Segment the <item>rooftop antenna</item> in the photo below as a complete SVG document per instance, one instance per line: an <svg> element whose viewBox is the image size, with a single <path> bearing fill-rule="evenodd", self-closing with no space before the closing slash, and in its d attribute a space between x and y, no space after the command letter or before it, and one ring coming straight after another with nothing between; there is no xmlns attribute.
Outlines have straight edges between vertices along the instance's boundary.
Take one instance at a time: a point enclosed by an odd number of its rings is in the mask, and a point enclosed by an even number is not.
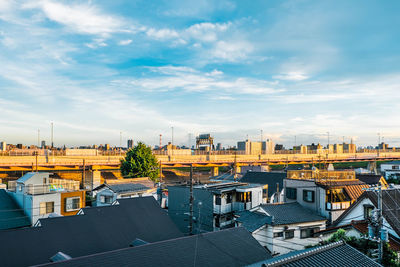
<svg viewBox="0 0 400 267"><path fill-rule="evenodd" d="M159 146L161 149L162 145L162 134L160 134L159 137Z"/></svg>

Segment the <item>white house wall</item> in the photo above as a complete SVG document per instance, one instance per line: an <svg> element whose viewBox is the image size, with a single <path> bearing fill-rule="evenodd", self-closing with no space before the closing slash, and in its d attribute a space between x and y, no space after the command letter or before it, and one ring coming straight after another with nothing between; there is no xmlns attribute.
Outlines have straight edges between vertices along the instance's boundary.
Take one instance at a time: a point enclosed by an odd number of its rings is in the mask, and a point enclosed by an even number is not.
<svg viewBox="0 0 400 267"><path fill-rule="evenodd" d="M352 220L363 220L364 218L364 205L370 205L374 206L370 199L369 198L365 198L355 206L352 209L345 217L341 219L341 221L336 225L340 226L345 225L351 223ZM400 238L400 237L392 228L386 220L387 219L383 218L383 224L388 231L389 233L398 238Z"/></svg>

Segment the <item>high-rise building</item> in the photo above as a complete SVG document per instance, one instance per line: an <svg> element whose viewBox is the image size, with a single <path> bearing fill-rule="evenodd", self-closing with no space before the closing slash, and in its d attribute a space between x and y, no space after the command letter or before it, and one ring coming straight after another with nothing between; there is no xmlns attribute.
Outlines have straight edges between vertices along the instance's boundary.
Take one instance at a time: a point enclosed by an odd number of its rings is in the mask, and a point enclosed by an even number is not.
<svg viewBox="0 0 400 267"><path fill-rule="evenodd" d="M1 143L0 141L0 151L6 151L7 150L7 146L6 142L2 141Z"/></svg>
<svg viewBox="0 0 400 267"><path fill-rule="evenodd" d="M133 148L133 140L132 139L128 139L127 142L127 148L129 149Z"/></svg>
<svg viewBox="0 0 400 267"><path fill-rule="evenodd" d="M47 141L43 140L41 142L41 148L43 148L43 150L46 146L46 142Z"/></svg>

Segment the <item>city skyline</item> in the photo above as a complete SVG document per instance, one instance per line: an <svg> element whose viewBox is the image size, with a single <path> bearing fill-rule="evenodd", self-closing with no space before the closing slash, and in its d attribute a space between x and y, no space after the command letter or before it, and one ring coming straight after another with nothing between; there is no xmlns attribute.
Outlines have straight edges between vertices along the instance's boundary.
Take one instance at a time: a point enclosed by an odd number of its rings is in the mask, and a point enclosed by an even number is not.
<svg viewBox="0 0 400 267"><path fill-rule="evenodd" d="M50 123L54 121L54 141L56 146L73 146L107 143L119 146L121 130L124 137L123 146L128 138L154 145L159 143L159 134L163 134L163 143L171 142L171 127L174 127L174 144L188 144L188 134L210 133L225 146L236 145L236 141L250 139L258 141L262 129L264 138L288 146L296 144L327 143L327 131L333 143L352 140L361 146L378 144L378 132L391 146L400 146L400 126L395 123L400 114L400 67L398 63L399 52L397 29L400 23L396 11L400 6L397 1L325 1L321 3L313 1L253 1L249 3L234 1L184 1L84 1L6 1L0 3L0 121L0 141L11 143L36 144L38 128L44 141L50 145Z"/></svg>

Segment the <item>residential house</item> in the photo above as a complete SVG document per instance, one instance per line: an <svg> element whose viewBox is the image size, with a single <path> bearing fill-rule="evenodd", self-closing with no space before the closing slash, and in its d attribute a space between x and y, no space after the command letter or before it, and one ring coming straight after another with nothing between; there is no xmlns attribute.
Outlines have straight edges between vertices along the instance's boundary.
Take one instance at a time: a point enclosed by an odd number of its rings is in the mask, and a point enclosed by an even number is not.
<svg viewBox="0 0 400 267"><path fill-rule="evenodd" d="M400 175L400 161L393 161L391 162L387 162L383 163L380 165L380 169L381 173L383 173L386 179L392 178L397 179L399 179Z"/></svg>
<svg viewBox="0 0 400 267"><path fill-rule="evenodd" d="M313 170L309 170L287 171L287 179L284 179L285 198L285 202L292 202L296 201L302 206L314 210L320 215L328 219L328 223L331 223L337 219L364 191L369 185L357 179L354 171L328 171L315 169Z"/></svg>
<svg viewBox="0 0 400 267"><path fill-rule="evenodd" d="M272 256L262 247L257 242L244 228L234 228L225 230L184 237L148 244L141 244L131 247L83 257L73 258L68 260L52 263L44 266L100 266L104 267L109 266L134 266L138 267L157 266L244 266L269 259Z"/></svg>
<svg viewBox="0 0 400 267"><path fill-rule="evenodd" d="M31 224L29 217L25 215L23 211L9 194L4 189L0 189L0 230L17 228L30 226Z"/></svg>
<svg viewBox="0 0 400 267"><path fill-rule="evenodd" d="M346 236L360 238L368 236L368 220L352 220L349 224L344 224L340 225L342 226L330 227L326 229L315 233L315 237L316 236L325 241L330 239L339 229L342 229L346 231ZM398 239L391 235L389 235L388 242L391 249L397 252L400 252L400 239Z"/></svg>
<svg viewBox="0 0 400 267"><path fill-rule="evenodd" d="M400 189L388 189L386 190L382 190L382 209L383 223L384 229L388 232L389 236L393 236L395 238L400 239ZM378 206L378 192L372 191L365 191L359 199L336 220L333 226L342 226L347 225L354 220L369 220L374 212Z"/></svg>
<svg viewBox="0 0 400 267"><path fill-rule="evenodd" d="M79 215L41 219L39 219L36 227L23 228L19 229L0 231L0 257L2 266L28 266L48 263L53 256L60 252L73 258L125 248L138 243L138 239L151 243L182 237L183 235L153 197L140 197L117 200L116 205L99 207L88 207L80 210Z"/></svg>
<svg viewBox="0 0 400 267"><path fill-rule="evenodd" d="M248 210L263 204L263 185L235 182L217 182L219 183L198 185L193 186L193 195L194 199L193 204L193 215L195 218L193 225L194 232L205 231L214 231L235 226L233 214L237 211ZM189 212L190 186L168 186L168 203L169 215L173 221L177 224L180 230L185 233L189 233Z"/></svg>
<svg viewBox="0 0 400 267"><path fill-rule="evenodd" d="M326 266L371 267L382 266L367 256L344 242L340 241L326 245L292 252L264 261L250 265L251 267L272 266Z"/></svg>
<svg viewBox="0 0 400 267"><path fill-rule="evenodd" d="M17 203L20 208L24 210L25 215L29 217L33 226L40 218L45 218L54 213L56 214L65 216L74 215L79 211L79 209L85 206L85 191L80 189L80 185L79 181L50 178L50 174L48 173L29 172L16 181L10 181L9 183L8 192Z"/></svg>
<svg viewBox="0 0 400 267"><path fill-rule="evenodd" d="M283 181L286 177L286 172L256 172L252 171L246 173L240 180L240 182L250 183L255 184L259 184L263 185L263 201L265 202L276 203L283 202L284 198L283 185Z"/></svg>
<svg viewBox="0 0 400 267"><path fill-rule="evenodd" d="M92 191L96 199L92 206L99 206L110 205L118 199L145 196L150 196L156 193L156 188L154 185L154 183L145 177L146 178L129 179L129 182L124 182L124 180L115 180L120 182L113 182L109 181L99 186Z"/></svg>
<svg viewBox="0 0 400 267"><path fill-rule="evenodd" d="M361 181L369 185L370 186L376 186L380 185L383 189L387 189L388 188L388 184L386 180L383 175L367 174L356 174L356 178Z"/></svg>
<svg viewBox="0 0 400 267"><path fill-rule="evenodd" d="M326 225L326 219L315 212L303 207L295 201L290 203L270 204L265 204L248 211L238 212L236 221L238 226L242 226L246 228L260 244L269 250L272 255L276 255L288 253L295 250L300 250L305 248L305 246L318 244L319 240L313 236L314 233L325 229Z"/></svg>

